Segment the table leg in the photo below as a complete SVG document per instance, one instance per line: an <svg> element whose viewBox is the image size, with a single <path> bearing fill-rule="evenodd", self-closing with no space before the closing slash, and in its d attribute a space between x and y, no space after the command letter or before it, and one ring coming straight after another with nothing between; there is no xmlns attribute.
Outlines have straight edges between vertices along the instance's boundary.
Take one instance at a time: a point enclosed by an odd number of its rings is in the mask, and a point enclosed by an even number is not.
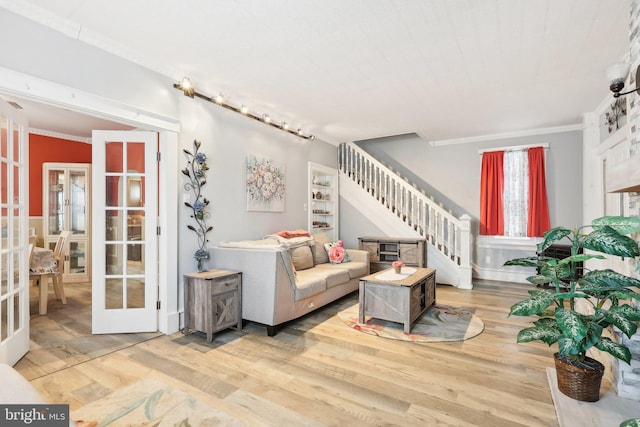
<svg viewBox="0 0 640 427"><path fill-rule="evenodd" d="M359 284L359 314L358 321L360 324L364 324L364 320L365 314L364 310L365 308L365 291L366 293L365 281L360 281Z"/></svg>

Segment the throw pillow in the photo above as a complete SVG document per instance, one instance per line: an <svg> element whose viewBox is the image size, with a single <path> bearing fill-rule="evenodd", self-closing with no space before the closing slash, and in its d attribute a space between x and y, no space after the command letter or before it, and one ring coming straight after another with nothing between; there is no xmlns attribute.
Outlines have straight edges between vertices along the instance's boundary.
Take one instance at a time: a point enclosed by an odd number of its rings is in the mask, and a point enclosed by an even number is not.
<svg viewBox="0 0 640 427"><path fill-rule="evenodd" d="M338 240L338 241L324 244L330 263L333 264L338 264L346 262L351 262L347 254L342 241Z"/></svg>
<svg viewBox="0 0 640 427"><path fill-rule="evenodd" d="M325 243L331 243L329 236L324 232L313 234L314 244L312 247L313 256L315 265L326 263L329 263L329 259L325 247L324 248Z"/></svg>
<svg viewBox="0 0 640 427"><path fill-rule="evenodd" d="M313 261L313 257L310 246L303 246L292 249L290 253L293 264L296 271L299 271L311 268L314 266Z"/></svg>

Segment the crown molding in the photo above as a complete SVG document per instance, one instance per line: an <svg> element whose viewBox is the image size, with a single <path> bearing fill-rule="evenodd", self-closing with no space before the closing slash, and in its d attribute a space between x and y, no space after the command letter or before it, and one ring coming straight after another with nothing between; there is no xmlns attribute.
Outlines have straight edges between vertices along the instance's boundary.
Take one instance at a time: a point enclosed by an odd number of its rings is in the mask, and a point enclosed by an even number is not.
<svg viewBox="0 0 640 427"><path fill-rule="evenodd" d="M38 135L60 139L73 141L91 144L92 138L86 138L78 136L61 133L53 131L46 130L35 128L29 128L29 133Z"/></svg>
<svg viewBox="0 0 640 427"><path fill-rule="evenodd" d="M476 142L505 139L528 136L542 135L556 133L570 132L584 129L582 124L574 124L565 126L551 127L501 133L481 135L477 136L444 140L428 140L427 142L434 147L446 145L461 144ZM424 138L420 135L423 140Z"/></svg>

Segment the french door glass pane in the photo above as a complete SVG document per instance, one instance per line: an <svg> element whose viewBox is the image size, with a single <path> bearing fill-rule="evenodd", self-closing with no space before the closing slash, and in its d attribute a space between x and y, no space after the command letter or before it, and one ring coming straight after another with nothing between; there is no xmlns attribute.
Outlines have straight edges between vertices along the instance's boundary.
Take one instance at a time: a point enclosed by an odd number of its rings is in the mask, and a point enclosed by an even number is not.
<svg viewBox="0 0 640 427"><path fill-rule="evenodd" d="M144 143L129 142L127 145L127 172L136 172L142 174L145 172L144 157Z"/></svg>
<svg viewBox="0 0 640 427"><path fill-rule="evenodd" d="M119 241L123 240L123 219L118 210L106 210L106 241Z"/></svg>
<svg viewBox="0 0 640 427"><path fill-rule="evenodd" d="M19 148L20 144L20 134L19 129L14 128L13 133L13 159L16 163L21 161L20 155L21 151Z"/></svg>
<svg viewBox="0 0 640 427"><path fill-rule="evenodd" d="M109 142L106 144L105 173L123 173L123 164L122 160L123 148L123 142Z"/></svg>
<svg viewBox="0 0 640 427"><path fill-rule="evenodd" d="M7 309L8 305L6 299L3 299L0 305L0 323L2 326L0 330L0 342L5 340L8 336L8 313Z"/></svg>
<svg viewBox="0 0 640 427"><path fill-rule="evenodd" d="M7 215L4 211L5 208L8 203L8 195L9 197L7 185L8 181L8 164L4 161L0 161L0 183L2 183L0 194L0 202L3 206L3 215Z"/></svg>
<svg viewBox="0 0 640 427"><path fill-rule="evenodd" d="M127 308L144 308L145 294L145 284L143 279L139 278L127 278Z"/></svg>
<svg viewBox="0 0 640 427"><path fill-rule="evenodd" d="M7 133L8 125L8 121L6 117L2 116L0 119L0 157L7 158L8 154L8 137Z"/></svg>
<svg viewBox="0 0 640 427"><path fill-rule="evenodd" d="M105 309L123 309L123 285L122 287L123 279L121 278L110 278L105 281L106 290Z"/></svg>
<svg viewBox="0 0 640 427"><path fill-rule="evenodd" d="M122 196L124 193L123 189L122 176L106 176L105 201L105 206L110 207L115 207L122 206Z"/></svg>
<svg viewBox="0 0 640 427"><path fill-rule="evenodd" d="M123 254L123 245L119 243L115 244L106 244L106 258L105 262L107 275L123 275L123 264L122 260Z"/></svg>
<svg viewBox="0 0 640 427"><path fill-rule="evenodd" d="M14 306L13 304L14 326L14 332L19 330L23 325L21 324L20 313L20 306L21 308L20 299L24 295L21 293L17 293L13 298Z"/></svg>

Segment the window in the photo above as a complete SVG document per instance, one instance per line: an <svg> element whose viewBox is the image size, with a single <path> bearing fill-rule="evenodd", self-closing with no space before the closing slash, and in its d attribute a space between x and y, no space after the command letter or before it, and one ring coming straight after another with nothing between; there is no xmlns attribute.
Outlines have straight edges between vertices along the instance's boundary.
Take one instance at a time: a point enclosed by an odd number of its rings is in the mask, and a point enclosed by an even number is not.
<svg viewBox="0 0 640 427"><path fill-rule="evenodd" d="M545 175L544 152L543 147L532 147L500 151L482 152L481 194L480 207L480 235L503 235L513 237L531 237L542 236L544 232L550 229Z"/></svg>

